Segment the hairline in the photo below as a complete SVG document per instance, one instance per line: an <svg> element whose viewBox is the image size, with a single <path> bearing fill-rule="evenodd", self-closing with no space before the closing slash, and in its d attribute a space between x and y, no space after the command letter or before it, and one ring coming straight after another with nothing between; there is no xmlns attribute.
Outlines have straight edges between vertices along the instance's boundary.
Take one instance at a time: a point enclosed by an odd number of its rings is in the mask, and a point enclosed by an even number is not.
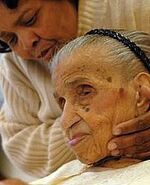
<svg viewBox="0 0 150 185"><path fill-rule="evenodd" d="M130 49L126 47L121 43L114 39L109 37L96 35L85 35L87 36L82 36L72 41L62 48L54 57L52 61L52 64L50 68L51 73L53 73L54 68L58 65L63 56L64 57L67 57L73 55L71 54L75 52L75 50L85 47L83 46L88 47L95 44L96 45L99 47L103 47L103 45L108 49L109 56L114 56L117 60L120 60L120 65L122 69L125 64L126 66L126 73L129 68L130 70L130 66L128 66L124 63L122 62L127 61L128 61L128 58L131 58L135 64L132 65L136 66L135 65L141 66L141 69L139 67L139 72L135 72L135 73L139 73L140 71L140 69L142 73L142 71L147 71L141 61L135 55ZM124 53L128 53L128 56L122 56L121 53L122 55L121 51L119 55L117 55L117 51L113 51L112 46L109 50L108 48L109 44L107 46L107 40L108 38L108 43L109 41L116 44L115 48L117 46L119 46L120 51L122 48L123 52ZM127 78L129 78L137 75L133 74L135 75L128 75L126 74ZM101 39L104 39L104 42L102 42L101 43ZM109 64L111 65L115 65L114 62L113 64ZM124 73L125 73L124 69L123 72ZM105 40L106 38L106 42ZM99 41L100 39L100 43ZM100 44L102 43L102 45ZM118 62L119 65L119 61ZM131 60L130 62L132 62ZM135 62L136 60L136 64Z"/></svg>

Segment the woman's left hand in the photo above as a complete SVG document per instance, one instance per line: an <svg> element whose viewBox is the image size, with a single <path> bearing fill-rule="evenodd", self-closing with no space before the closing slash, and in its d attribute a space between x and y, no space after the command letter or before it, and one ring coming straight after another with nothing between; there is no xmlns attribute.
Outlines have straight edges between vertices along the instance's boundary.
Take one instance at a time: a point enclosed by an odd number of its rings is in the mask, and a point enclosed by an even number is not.
<svg viewBox="0 0 150 185"><path fill-rule="evenodd" d="M124 156L136 158L144 160L145 159L150 159L150 111L143 115L128 121L119 124L114 128L113 133L116 137L109 142L108 144L108 148L113 156L119 155ZM150 93L149 89L144 88L140 90L144 93L146 97L150 100Z"/></svg>

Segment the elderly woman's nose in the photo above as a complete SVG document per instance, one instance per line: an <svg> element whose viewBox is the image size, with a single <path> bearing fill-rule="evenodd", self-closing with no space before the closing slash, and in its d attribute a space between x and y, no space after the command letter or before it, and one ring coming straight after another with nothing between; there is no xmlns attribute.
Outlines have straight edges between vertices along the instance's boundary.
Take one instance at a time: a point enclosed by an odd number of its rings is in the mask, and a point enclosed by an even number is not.
<svg viewBox="0 0 150 185"><path fill-rule="evenodd" d="M69 103L66 103L63 110L61 118L61 123L64 129L68 129L69 128L76 122L77 122L77 116L74 106Z"/></svg>
<svg viewBox="0 0 150 185"><path fill-rule="evenodd" d="M31 49L32 49L36 47L40 39L40 37L33 32L31 31L24 31L20 32L18 36L20 41L20 43L23 48L24 49L28 49L26 50Z"/></svg>

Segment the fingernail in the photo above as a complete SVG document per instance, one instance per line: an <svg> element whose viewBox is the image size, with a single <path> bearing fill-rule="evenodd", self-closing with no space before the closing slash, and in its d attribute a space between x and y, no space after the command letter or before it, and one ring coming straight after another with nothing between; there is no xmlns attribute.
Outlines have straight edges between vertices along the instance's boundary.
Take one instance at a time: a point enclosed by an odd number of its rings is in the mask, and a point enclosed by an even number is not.
<svg viewBox="0 0 150 185"><path fill-rule="evenodd" d="M114 131L113 129L113 134L116 135L120 135L121 133L121 129L115 129Z"/></svg>
<svg viewBox="0 0 150 185"><path fill-rule="evenodd" d="M113 156L117 156L121 153L120 152L119 150L115 150L111 152L111 155Z"/></svg>
<svg viewBox="0 0 150 185"><path fill-rule="evenodd" d="M110 143L109 145L108 143L108 148L109 150L113 150L117 148L117 144L115 143Z"/></svg>

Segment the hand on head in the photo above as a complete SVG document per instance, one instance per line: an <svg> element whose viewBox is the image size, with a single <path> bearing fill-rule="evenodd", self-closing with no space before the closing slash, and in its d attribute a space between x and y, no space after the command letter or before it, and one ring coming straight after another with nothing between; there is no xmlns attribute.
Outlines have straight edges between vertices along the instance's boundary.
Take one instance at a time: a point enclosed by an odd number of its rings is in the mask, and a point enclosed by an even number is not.
<svg viewBox="0 0 150 185"><path fill-rule="evenodd" d="M108 145L108 149L110 150L112 155L122 155L135 158L142 159L142 160L150 158L150 110L142 115L130 120L119 124L114 128L113 133L117 137L111 140ZM149 88L146 86L141 86L140 91L141 95L142 93L150 102L150 88Z"/></svg>

